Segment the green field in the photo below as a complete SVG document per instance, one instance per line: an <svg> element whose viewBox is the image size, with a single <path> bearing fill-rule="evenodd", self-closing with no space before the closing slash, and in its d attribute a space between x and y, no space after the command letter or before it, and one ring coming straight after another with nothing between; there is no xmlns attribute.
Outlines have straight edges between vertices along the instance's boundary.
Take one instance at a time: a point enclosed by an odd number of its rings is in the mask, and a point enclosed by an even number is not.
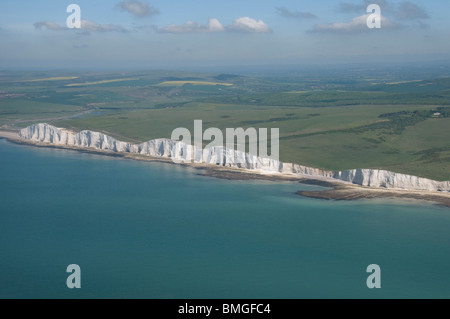
<svg viewBox="0 0 450 319"><path fill-rule="evenodd" d="M450 79L420 80L389 77L389 83L372 85L373 82L382 83L382 79L361 80L357 83L336 79L331 88L317 85L317 81L309 77L290 78L284 82L261 77L155 71L156 72L93 74L23 74L11 73L0 77L0 124L5 128L20 128L34 122L44 121L51 124L76 130L88 129L104 132L122 140L141 142L154 138L169 137L175 128L184 127L193 130L193 120L203 120L203 128L216 127L223 129L230 127L280 128L280 160L287 162L292 162L319 168L338 170L354 168L379 168L441 180L450 180ZM215 81L222 81L231 85L193 85L192 83L220 83ZM53 78L51 82L29 82L33 79ZM184 85L159 85L170 82L180 83ZM125 82L115 79L133 79Z"/></svg>
<svg viewBox="0 0 450 319"><path fill-rule="evenodd" d="M187 84L193 85L208 86L213 85L211 86L221 85L226 86L230 86L234 84L226 83L213 82L199 81L166 81L159 84L157 85L160 86L183 86Z"/></svg>

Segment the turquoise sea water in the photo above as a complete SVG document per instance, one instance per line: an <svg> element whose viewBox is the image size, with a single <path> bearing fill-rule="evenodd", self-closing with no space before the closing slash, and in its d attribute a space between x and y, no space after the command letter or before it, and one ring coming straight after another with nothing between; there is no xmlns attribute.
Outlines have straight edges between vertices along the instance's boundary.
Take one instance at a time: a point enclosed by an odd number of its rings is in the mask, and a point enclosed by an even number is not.
<svg viewBox="0 0 450 319"><path fill-rule="evenodd" d="M0 139L0 298L432 298L450 298L450 209L416 201L377 200L348 202L327 201L303 198L294 194L297 190L318 188L301 184L252 181L230 181L198 176L198 170L168 164L140 162L63 150L16 145ZM366 269L369 264L378 264L381 268L381 289L368 290ZM78 264L81 268L81 289L67 289L68 264Z"/></svg>

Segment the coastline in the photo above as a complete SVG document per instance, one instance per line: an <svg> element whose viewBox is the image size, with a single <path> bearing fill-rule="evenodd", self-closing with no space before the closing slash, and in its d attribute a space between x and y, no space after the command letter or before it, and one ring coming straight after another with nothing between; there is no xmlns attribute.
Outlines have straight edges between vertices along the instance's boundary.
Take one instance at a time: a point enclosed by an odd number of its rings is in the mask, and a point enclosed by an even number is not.
<svg viewBox="0 0 450 319"><path fill-rule="evenodd" d="M6 130L0 129L0 138L2 138L6 139L10 141L18 141L22 139L19 136L18 131L8 130Z"/></svg>
<svg viewBox="0 0 450 319"><path fill-rule="evenodd" d="M370 188L362 186L342 184L336 183L331 190L309 191L301 191L297 192L298 195L311 198L330 200L336 200L340 201L347 200L372 199L387 199L391 198L423 200L424 201L432 202L441 206L448 207L450 208L450 196L443 193L416 191L409 190L407 191L392 189Z"/></svg>
<svg viewBox="0 0 450 319"><path fill-rule="evenodd" d="M296 192L297 195L305 197L326 200L348 201L366 199L412 199L421 200L434 203L446 207L450 207L450 195L443 193L419 191L390 189L376 188L371 188L342 182L328 181L312 178L300 178L284 175L264 175L252 173L236 171L231 171L227 169L221 171L214 168L207 168L205 173L199 175L212 177L231 180L258 180L281 181L286 181L297 182L303 184L319 186L329 188L325 190L309 191L300 191Z"/></svg>
<svg viewBox="0 0 450 319"><path fill-rule="evenodd" d="M72 150L80 152L100 155L124 158L141 161L152 162L158 162L191 167L203 171L197 175L230 180L257 180L297 182L302 184L315 185L329 188L329 189L313 191L298 191L296 195L312 198L330 200L351 200L368 199L405 198L428 201L446 207L450 207L450 194L438 192L405 190L397 189L389 189L361 186L342 181L330 181L325 178L310 176L304 177L300 177L287 174L262 174L257 172L241 169L192 163L175 164L171 159L147 156L135 154L105 151L87 148L75 147L64 145L57 145L27 140L20 138L17 131L12 131L0 130L0 137L17 144L39 147Z"/></svg>

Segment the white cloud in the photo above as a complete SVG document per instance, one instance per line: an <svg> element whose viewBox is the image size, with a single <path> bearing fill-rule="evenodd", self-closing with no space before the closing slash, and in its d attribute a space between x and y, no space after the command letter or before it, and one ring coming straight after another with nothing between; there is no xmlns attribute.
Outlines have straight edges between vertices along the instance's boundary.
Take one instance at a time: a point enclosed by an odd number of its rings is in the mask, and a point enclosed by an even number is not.
<svg viewBox="0 0 450 319"><path fill-rule="evenodd" d="M189 21L182 25L176 25L174 24L158 29L158 32L165 33L189 33L212 32L221 32L226 31L224 27L220 22L220 21L215 18L210 18L207 25L201 25L196 22Z"/></svg>
<svg viewBox="0 0 450 319"><path fill-rule="evenodd" d="M67 28L62 27L55 23L50 21L41 21L35 23L34 26L37 29L41 29L45 28L49 30L56 31L61 31L67 29Z"/></svg>
<svg viewBox="0 0 450 319"><path fill-rule="evenodd" d="M147 26L136 27L132 30L138 32L141 30L146 30L151 29L159 33L191 33L236 32L259 33L263 33L272 32L268 25L261 20L257 20L247 17L242 17L235 20L232 25L225 27L217 18L210 18L207 24L203 25L193 21L188 21L181 25L172 24L161 28L153 25ZM99 24L95 22L86 20L81 20L81 29L73 29L80 34L88 34L91 32L119 32L126 33L131 31L122 26L113 24ZM56 31L72 30L66 27L63 27L51 21L42 21L34 24L36 29L45 29Z"/></svg>
<svg viewBox="0 0 450 319"><path fill-rule="evenodd" d="M367 20L370 14L367 14L353 18L350 22L338 22L330 24L318 24L314 26L312 32L337 33L351 33L365 31L370 31L367 25ZM401 26L394 23L385 17L381 15L381 24L382 28L391 29L398 28Z"/></svg>
<svg viewBox="0 0 450 319"><path fill-rule="evenodd" d="M196 22L189 21L182 25L178 25L172 24L167 26L160 29L156 28L157 32L164 33L189 33L212 32L226 32L230 31L245 32L257 32L262 33L266 32L271 32L271 29L262 20L258 20L258 21L248 17L242 17L235 20L231 26L225 27L223 25L218 19L214 18L209 19L208 25L202 25Z"/></svg>
<svg viewBox="0 0 450 319"><path fill-rule="evenodd" d="M120 10L128 12L132 14L136 17L141 18L157 14L160 12L155 8L151 7L148 3L141 1L131 0L127 0L129 1L124 1L120 2L117 6Z"/></svg>
<svg viewBox="0 0 450 319"><path fill-rule="evenodd" d="M219 20L215 18L211 18L210 20L209 18L208 29L212 32L221 32L225 31L225 29L223 25L221 24Z"/></svg>
<svg viewBox="0 0 450 319"><path fill-rule="evenodd" d="M230 30L242 32L250 32L265 33L272 32L268 25L264 22L261 20L256 20L249 17L243 17L236 19L233 23L230 28Z"/></svg>

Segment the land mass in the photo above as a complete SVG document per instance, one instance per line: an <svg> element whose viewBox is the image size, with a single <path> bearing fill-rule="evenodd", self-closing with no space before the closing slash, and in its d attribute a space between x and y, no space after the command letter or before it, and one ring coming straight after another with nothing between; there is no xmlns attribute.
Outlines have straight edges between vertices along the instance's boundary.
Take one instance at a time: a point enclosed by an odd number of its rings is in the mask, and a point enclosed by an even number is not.
<svg viewBox="0 0 450 319"><path fill-rule="evenodd" d="M256 180L289 181L322 186L330 189L311 191L298 191L298 195L314 198L341 200L349 200L377 198L411 198L434 202L450 208L449 182L442 182L430 181L439 187L430 190L424 189L407 189L389 188L389 184L384 187L379 187L355 185L355 181L361 183L365 181L356 179L353 182L335 179L343 176L348 177L349 173L338 172L331 174L325 171L300 166L296 168L295 164L277 163L271 163L265 167L257 162L253 162L251 167L236 167L217 164L217 157L210 163L185 163L183 164L202 170L201 175L227 179L242 180ZM144 146L120 142L96 132L83 132L77 133L61 131L46 124L39 124L42 131L36 136L30 135L30 130L36 129L36 125L22 130L20 133L12 131L0 131L0 136L17 143L28 144L39 146L61 148L112 156L119 156L138 160L153 161L172 163L173 150L177 148L178 142L162 139L157 143L150 141ZM61 133L72 134L74 139L72 143L61 143ZM424 187L430 180L420 179L416 177L408 176L407 180L419 180L418 187ZM89 139L85 138L84 142L76 143L75 141L77 134L89 134ZM49 129L53 130L52 134L43 132ZM106 140L109 143L107 147L103 146ZM396 174L401 176L404 181L406 179L402 174ZM55 136L59 136L59 140L54 140ZM135 147L135 152L129 152ZM98 144L102 140L102 147ZM279 169L273 170L274 166Z"/></svg>
<svg viewBox="0 0 450 319"><path fill-rule="evenodd" d="M450 146L446 137L450 135L450 69L439 65L434 68L410 65L394 70L391 65L378 65L372 73L346 66L335 69L327 67L298 68L287 71L229 74L169 71L98 72L34 71L3 71L0 80L0 129L21 129L35 123L46 123L75 131L90 130L137 144L162 137L170 137L174 128L185 127L192 132L194 120L200 119L210 127L216 127L223 131L230 127L280 129L280 160L285 163L296 163L329 171L346 171L354 168L363 167L405 174L440 181L450 181Z"/></svg>

